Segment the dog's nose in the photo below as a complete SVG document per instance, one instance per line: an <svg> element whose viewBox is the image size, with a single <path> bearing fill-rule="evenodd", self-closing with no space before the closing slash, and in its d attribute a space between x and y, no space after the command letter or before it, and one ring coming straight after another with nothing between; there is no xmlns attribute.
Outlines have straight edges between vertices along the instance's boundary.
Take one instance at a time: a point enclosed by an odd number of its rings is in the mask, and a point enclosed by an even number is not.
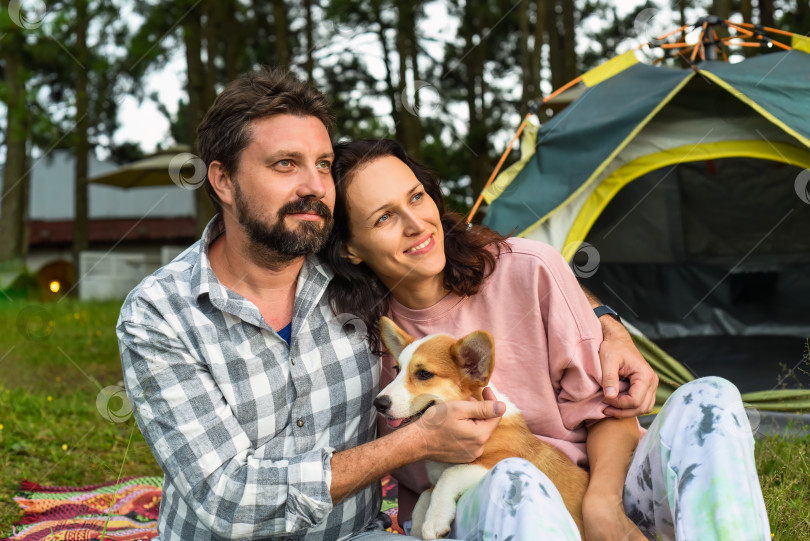
<svg viewBox="0 0 810 541"><path fill-rule="evenodd" d="M381 413L385 413L391 406L391 399L387 396L383 395L376 398L373 403L377 410Z"/></svg>

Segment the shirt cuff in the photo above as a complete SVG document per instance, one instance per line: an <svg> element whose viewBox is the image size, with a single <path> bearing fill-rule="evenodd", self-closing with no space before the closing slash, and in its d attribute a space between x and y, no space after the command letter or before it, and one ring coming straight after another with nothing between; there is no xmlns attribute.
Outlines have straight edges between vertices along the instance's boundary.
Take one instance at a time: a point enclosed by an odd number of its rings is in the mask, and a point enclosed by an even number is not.
<svg viewBox="0 0 810 541"><path fill-rule="evenodd" d="M324 520L333 508L333 504L330 491L331 483L331 458L334 452L334 448L324 448L307 453L299 457L296 461L290 462L287 473L288 493L285 516L286 528L290 532L305 528L310 528Z"/></svg>

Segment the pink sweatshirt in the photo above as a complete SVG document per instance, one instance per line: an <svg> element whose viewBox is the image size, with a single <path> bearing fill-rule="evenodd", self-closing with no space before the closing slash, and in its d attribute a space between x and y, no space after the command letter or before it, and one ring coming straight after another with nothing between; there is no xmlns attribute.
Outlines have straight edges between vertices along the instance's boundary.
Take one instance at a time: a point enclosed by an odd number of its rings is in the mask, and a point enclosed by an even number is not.
<svg viewBox="0 0 810 541"><path fill-rule="evenodd" d="M476 295L463 298L451 293L429 309L411 310L392 299L391 318L405 331L417 338L428 334L446 333L459 338L480 328L489 331L495 339L495 367L491 382L499 393L507 396L523 413L530 429L536 436L559 448L580 466L587 466L586 445L586 423L605 418L598 350L602 340L601 326L565 259L552 246L520 238L510 238L512 253L501 253L495 270ZM397 476L417 491L429 486L418 464L397 472ZM394 378L393 359L385 354L383 360L382 389ZM380 423L381 432L389 432L384 423Z"/></svg>

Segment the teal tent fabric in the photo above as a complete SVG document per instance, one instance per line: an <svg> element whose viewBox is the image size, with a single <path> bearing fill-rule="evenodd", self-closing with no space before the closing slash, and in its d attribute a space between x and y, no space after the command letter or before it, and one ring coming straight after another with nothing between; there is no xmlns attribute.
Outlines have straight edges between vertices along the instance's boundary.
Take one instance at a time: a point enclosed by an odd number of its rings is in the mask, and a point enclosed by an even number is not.
<svg viewBox="0 0 810 541"><path fill-rule="evenodd" d="M810 140L810 54L797 50L793 50L752 57L739 64L731 64L717 61L700 63L701 70L708 71L716 75L761 106L770 113L806 138Z"/></svg>
<svg viewBox="0 0 810 541"><path fill-rule="evenodd" d="M639 63L587 90L583 95L541 128L538 137L537 153L498 198L491 203L483 223L503 234L520 233L564 203L593 173L684 78L694 74L694 70L662 68ZM699 63L699 68L717 76L801 135L810 139L810 54L795 50L759 55L734 64L716 61ZM696 109L715 107L714 103L695 104ZM705 78L709 85L715 84Z"/></svg>
<svg viewBox="0 0 810 541"><path fill-rule="evenodd" d="M490 206L483 224L503 234L522 231L565 201L611 154L622 142L666 97L680 83L690 75L690 71L655 67L639 63L589 89L578 99L541 128L538 138L538 151L508 188Z"/></svg>

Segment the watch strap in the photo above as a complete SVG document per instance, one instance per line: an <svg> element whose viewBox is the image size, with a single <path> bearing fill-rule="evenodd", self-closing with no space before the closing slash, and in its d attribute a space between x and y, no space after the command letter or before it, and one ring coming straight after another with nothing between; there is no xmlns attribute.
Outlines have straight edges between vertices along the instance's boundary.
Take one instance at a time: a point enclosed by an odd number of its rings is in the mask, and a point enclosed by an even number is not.
<svg viewBox="0 0 810 541"><path fill-rule="evenodd" d="M595 314L598 318L606 314L614 317L618 321L622 321L617 313L617 312L607 305L601 305L593 309Z"/></svg>

